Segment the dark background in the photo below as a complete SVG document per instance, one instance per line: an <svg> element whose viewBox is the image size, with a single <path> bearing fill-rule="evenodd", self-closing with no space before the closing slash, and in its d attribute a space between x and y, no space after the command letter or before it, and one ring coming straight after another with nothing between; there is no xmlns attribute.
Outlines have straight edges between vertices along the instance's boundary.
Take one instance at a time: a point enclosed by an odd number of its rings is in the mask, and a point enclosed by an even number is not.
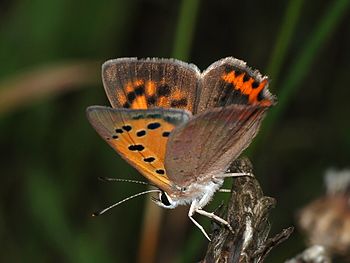
<svg viewBox="0 0 350 263"><path fill-rule="evenodd" d="M350 68L350 21L348 0L313 1L209 1L113 0L85 1L55 0L0 1L0 133L1 153L0 222L1 262L146 262L151 260L139 254L141 233L144 225L150 231L145 235L150 241L141 246L160 262L197 262L203 257L207 242L201 233L183 214L186 210L160 212L151 205L145 209L149 195L129 202L98 218L90 217L92 212L144 189L141 185L99 182L97 176L144 180L104 143L89 124L85 116L85 108L90 105L108 105L100 77L100 67L104 60L120 57L175 57L195 64L203 70L214 61L227 56L233 56L247 61L250 66L258 69L272 79L270 90L279 97L279 103L269 114L257 139L247 152L255 167L255 172L266 194L276 198L278 203L271 216L272 234L294 224L297 210L323 193L323 174L328 167L344 168L349 166L350 144L349 72ZM290 239L273 251L266 262L281 262L301 251L305 246L303 235L296 230ZM163 213L161 222L142 223L144 214L152 215L154 209L159 217ZM226 195L218 194L207 210L212 210L219 201L227 199ZM208 230L210 226L208 219L197 217ZM158 229L161 233L159 242L153 243Z"/></svg>

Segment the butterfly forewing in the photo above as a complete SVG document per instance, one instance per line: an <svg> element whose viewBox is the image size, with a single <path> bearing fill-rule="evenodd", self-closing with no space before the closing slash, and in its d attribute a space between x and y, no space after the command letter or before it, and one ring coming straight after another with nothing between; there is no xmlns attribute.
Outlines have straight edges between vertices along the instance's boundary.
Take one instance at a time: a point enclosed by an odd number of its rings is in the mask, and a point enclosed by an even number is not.
<svg viewBox="0 0 350 263"><path fill-rule="evenodd" d="M164 190L168 190L171 185L165 170L164 163L166 144L169 136L173 129L177 126L188 121L192 114L184 110L166 109L139 110L115 109L99 106L92 106L87 109L87 113L89 121L102 138L125 159L154 184Z"/></svg>
<svg viewBox="0 0 350 263"><path fill-rule="evenodd" d="M254 71L245 64L247 63L232 57L227 57L214 63L206 70L202 73L201 82L201 90L200 99L197 108L197 112L202 112L207 109L215 107L222 107L234 104L251 105L270 106L275 103L275 99L268 90L268 81L267 77L263 77L257 70Z"/></svg>
<svg viewBox="0 0 350 263"><path fill-rule="evenodd" d="M186 109L192 112L196 104L198 80L200 76L200 72L195 65L189 64L173 59L149 59L123 58L107 61L102 68L102 76L105 90L113 108L118 108L145 109L154 107L175 108Z"/></svg>
<svg viewBox="0 0 350 263"><path fill-rule="evenodd" d="M203 113L196 115L188 122L176 128L171 135L168 141L165 162L165 166L170 180L181 186L193 182L203 180L208 180L215 176L222 175L228 168L232 161L238 157L241 153L250 143L256 134L267 107L239 105L229 105L231 106L220 108L214 108Z"/></svg>

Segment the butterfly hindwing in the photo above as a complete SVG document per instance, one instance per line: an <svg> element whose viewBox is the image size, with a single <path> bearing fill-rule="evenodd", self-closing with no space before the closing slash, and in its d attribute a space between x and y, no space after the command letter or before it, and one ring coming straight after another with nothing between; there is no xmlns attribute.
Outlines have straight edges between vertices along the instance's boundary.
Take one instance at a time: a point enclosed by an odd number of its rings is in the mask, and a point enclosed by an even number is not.
<svg viewBox="0 0 350 263"><path fill-rule="evenodd" d="M214 63L203 72L201 76L201 93L197 112L202 112L207 109L215 107L222 107L234 104L270 106L275 103L275 98L268 90L268 78L261 75L257 70L253 70L247 66L245 62L231 57L227 57Z"/></svg>
<svg viewBox="0 0 350 263"><path fill-rule="evenodd" d="M192 113L196 104L198 81L200 74L199 70L195 65L189 64L173 59L151 59L119 58L121 59L110 60L104 63L102 69L102 76L105 90L113 108L145 109L155 107L186 109Z"/></svg>
<svg viewBox="0 0 350 263"><path fill-rule="evenodd" d="M113 109L108 107L96 106L92 106L87 109L87 115L90 122L95 129L103 139L127 161L155 185L164 190L168 190L171 185L164 167L164 162L166 146L167 141L170 134L175 127L183 123L187 122L192 114L184 110L168 109L160 109L158 108L147 110Z"/></svg>
<svg viewBox="0 0 350 263"><path fill-rule="evenodd" d="M241 153L250 143L255 136L257 132L264 114L268 107L239 105L231 105L226 107L214 108L194 116L191 120L177 127L170 136L167 146L165 165L169 179L179 185L185 185L190 182L195 182L199 180L206 180L224 173L228 168L232 161L238 157Z"/></svg>

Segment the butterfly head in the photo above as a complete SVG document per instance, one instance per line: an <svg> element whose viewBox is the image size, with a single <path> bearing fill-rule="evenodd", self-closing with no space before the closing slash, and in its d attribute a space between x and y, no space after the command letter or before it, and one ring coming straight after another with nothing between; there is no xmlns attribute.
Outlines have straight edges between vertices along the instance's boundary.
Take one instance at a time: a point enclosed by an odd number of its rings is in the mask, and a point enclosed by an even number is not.
<svg viewBox="0 0 350 263"><path fill-rule="evenodd" d="M160 190L158 200L157 198L153 198L152 201L158 205L164 208L172 209L178 206L179 204L179 203L172 199L166 192Z"/></svg>
<svg viewBox="0 0 350 263"><path fill-rule="evenodd" d="M172 190L168 193L162 190L159 193L159 199L155 199L154 202L158 205L165 208L172 209L178 206L179 205L184 205L190 203L200 195L202 195L200 190L196 188L194 192L193 189L192 185L184 187L173 186Z"/></svg>

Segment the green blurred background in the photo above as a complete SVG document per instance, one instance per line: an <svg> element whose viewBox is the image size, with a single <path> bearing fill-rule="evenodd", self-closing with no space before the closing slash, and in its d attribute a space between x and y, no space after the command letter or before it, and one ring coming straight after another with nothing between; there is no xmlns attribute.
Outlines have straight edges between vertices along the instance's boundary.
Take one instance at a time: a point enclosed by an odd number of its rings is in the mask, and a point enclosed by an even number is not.
<svg viewBox="0 0 350 263"><path fill-rule="evenodd" d="M350 165L350 110L349 106L350 38L349 0L319 1L284 0L280 1L211 1L189 0L177 1L145 0L110 0L88 1L54 0L2 0L0 4L0 122L1 134L0 239L1 245L0 262L147 262L146 258L139 255L144 214L156 208L145 209L148 196L131 201L98 218L90 217L92 212L144 189L141 185L99 182L97 176L143 179L104 143L89 124L85 116L85 108L90 105L109 105L101 83L100 67L104 60L120 57L173 57L194 63L203 69L216 60L228 56L233 56L244 60L271 78L270 90L279 97L279 103L269 114L257 139L248 152L255 167L255 172L266 194L276 198L278 203L271 216L273 234L285 227L295 224L295 211L323 193L322 173L329 167L345 168ZM175 211L165 211L159 226L160 236L155 246L157 262L197 262L203 257L207 242L200 232L188 220L184 220L179 231L173 218ZM303 236L297 230L288 241L272 251L266 262L281 262L302 250L305 245ZM228 196L219 193L209 210ZM206 228L210 228L209 220L200 218ZM156 231L146 233L146 237L154 238Z"/></svg>

